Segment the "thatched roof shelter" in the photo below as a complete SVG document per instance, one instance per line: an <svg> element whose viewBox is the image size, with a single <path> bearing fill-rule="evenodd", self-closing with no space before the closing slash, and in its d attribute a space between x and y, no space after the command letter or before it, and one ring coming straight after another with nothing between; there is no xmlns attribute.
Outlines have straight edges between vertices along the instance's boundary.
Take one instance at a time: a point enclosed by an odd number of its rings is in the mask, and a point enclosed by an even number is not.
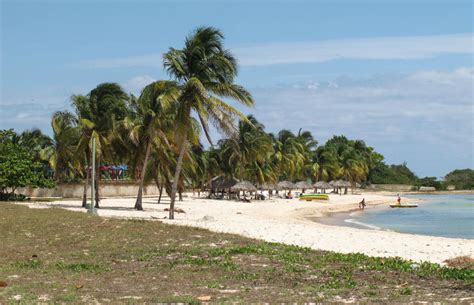
<svg viewBox="0 0 474 305"><path fill-rule="evenodd" d="M278 185L273 183L266 183L268 182L264 183L260 185L259 184L259 189L264 190L278 190L280 189Z"/></svg>
<svg viewBox="0 0 474 305"><path fill-rule="evenodd" d="M296 186L297 189L307 189L312 188L312 185L306 181L299 181L301 182L297 182L295 186Z"/></svg>
<svg viewBox="0 0 474 305"><path fill-rule="evenodd" d="M351 183L343 180L337 180L337 181L333 183L333 185L334 187L345 188L351 187Z"/></svg>
<svg viewBox="0 0 474 305"><path fill-rule="evenodd" d="M343 187L349 188L353 186L352 185L351 182L347 181L343 181Z"/></svg>
<svg viewBox="0 0 474 305"><path fill-rule="evenodd" d="M335 185L336 181L333 180L329 182L329 184L331 187L335 187Z"/></svg>
<svg viewBox="0 0 474 305"><path fill-rule="evenodd" d="M251 183L247 181L242 181L240 182L239 182L233 186L231 188L232 191L247 191L252 192L257 190L255 186Z"/></svg>
<svg viewBox="0 0 474 305"><path fill-rule="evenodd" d="M283 182L279 182L278 185L279 188L285 190L291 190L296 188L295 184L289 181L281 181Z"/></svg>
<svg viewBox="0 0 474 305"><path fill-rule="evenodd" d="M327 182L323 181L320 181L316 182L313 186L314 188L325 189L329 189L333 187Z"/></svg>
<svg viewBox="0 0 474 305"><path fill-rule="evenodd" d="M210 187L212 191L219 191L228 189L238 183L238 182L239 181L234 178L222 176L215 176L211 181L211 185Z"/></svg>

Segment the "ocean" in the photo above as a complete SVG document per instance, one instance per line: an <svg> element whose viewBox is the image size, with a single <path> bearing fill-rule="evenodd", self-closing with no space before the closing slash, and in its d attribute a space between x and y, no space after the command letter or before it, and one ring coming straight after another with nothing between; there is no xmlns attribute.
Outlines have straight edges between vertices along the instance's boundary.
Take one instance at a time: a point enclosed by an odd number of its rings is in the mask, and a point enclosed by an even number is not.
<svg viewBox="0 0 474 305"><path fill-rule="evenodd" d="M399 232L426 235L470 239L474 239L474 194L452 194L448 195L407 195L402 197L407 198L422 199L427 201L420 204L417 208L390 208L387 206L381 206L351 213L343 215L342 214L336 215L335 221L347 226L370 229L389 230ZM410 202L410 199L404 199L401 204Z"/></svg>

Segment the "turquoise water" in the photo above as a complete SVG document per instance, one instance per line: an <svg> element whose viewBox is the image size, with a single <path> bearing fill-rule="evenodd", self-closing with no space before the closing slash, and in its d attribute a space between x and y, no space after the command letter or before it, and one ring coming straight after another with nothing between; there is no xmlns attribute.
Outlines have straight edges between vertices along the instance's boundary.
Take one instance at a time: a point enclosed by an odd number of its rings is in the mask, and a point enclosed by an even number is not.
<svg viewBox="0 0 474 305"><path fill-rule="evenodd" d="M419 204L418 208L406 208L402 209L385 207L376 208L350 214L352 219L346 219L346 221L354 225L364 226L375 229L386 229L399 232L448 237L474 239L474 195L455 194L457 195L419 195L403 196L406 198L417 198L426 200L429 202ZM409 199L401 202L408 203Z"/></svg>

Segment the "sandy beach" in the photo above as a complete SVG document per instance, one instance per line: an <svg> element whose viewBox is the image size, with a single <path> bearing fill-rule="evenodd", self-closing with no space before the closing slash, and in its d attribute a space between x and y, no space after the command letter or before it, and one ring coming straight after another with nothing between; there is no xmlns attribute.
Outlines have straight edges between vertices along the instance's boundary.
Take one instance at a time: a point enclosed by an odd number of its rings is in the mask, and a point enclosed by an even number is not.
<svg viewBox="0 0 474 305"><path fill-rule="evenodd" d="M166 219L168 212L164 211L170 201L167 197L161 204L156 204L157 197L144 198L144 211L132 210L135 198L108 198L102 200L98 215L104 217L139 218L162 221L171 224L204 228L216 232L231 233L262 240L302 246L314 249L348 253L363 253L371 256L392 257L396 256L417 261L428 261L442 264L446 259L465 255L472 256L474 252L474 240L405 234L387 231L371 230L326 225L313 221L308 218L321 217L330 217L328 213L349 211L357 208L357 203L365 197L368 209L377 205L392 203L396 198L392 195L377 193L368 193L355 195L330 195L330 202L303 202L296 199L274 199L247 203L234 201L197 198L190 194L181 202L177 202L177 207L185 211L185 213L176 213L175 220ZM58 207L83 212L80 200L64 200L51 202L30 202L26 204L32 208Z"/></svg>

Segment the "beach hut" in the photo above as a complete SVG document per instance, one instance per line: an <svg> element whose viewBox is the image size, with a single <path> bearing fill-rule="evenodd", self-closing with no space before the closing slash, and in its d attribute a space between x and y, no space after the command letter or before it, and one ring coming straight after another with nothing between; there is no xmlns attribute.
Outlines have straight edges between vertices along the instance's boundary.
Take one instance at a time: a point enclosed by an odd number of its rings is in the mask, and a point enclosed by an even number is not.
<svg viewBox="0 0 474 305"><path fill-rule="evenodd" d="M302 193L304 193L306 189L311 188L312 186L311 184L306 181L299 181L301 182L297 182L295 186L296 186L297 189L301 189L302 191Z"/></svg>
<svg viewBox="0 0 474 305"><path fill-rule="evenodd" d="M245 197L245 192L253 192L257 191L256 187L251 183L247 181L241 181L232 186L231 189L233 191L237 191L240 199L240 191L243 191Z"/></svg>
<svg viewBox="0 0 474 305"><path fill-rule="evenodd" d="M323 181L317 181L313 186L315 189L315 193L316 193L318 188L322 190L323 193L327 192L324 190L329 189L333 187L327 182Z"/></svg>
<svg viewBox="0 0 474 305"><path fill-rule="evenodd" d="M344 188L344 194L347 194L347 190L350 186L351 188L351 183L343 180L338 180L332 184L332 185L338 189L339 189L340 194L342 192L342 188Z"/></svg>
<svg viewBox="0 0 474 305"><path fill-rule="evenodd" d="M296 188L295 184L289 181L282 181L278 183L278 185L279 189L287 191L285 190L292 190Z"/></svg>
<svg viewBox="0 0 474 305"><path fill-rule="evenodd" d="M270 199L273 191L277 191L277 195L279 189L278 185L274 183L270 183L266 182L267 183L260 184L258 188L263 191L264 190L268 191L268 195Z"/></svg>
<svg viewBox="0 0 474 305"><path fill-rule="evenodd" d="M232 177L221 176L217 176L213 178L212 178L210 182L210 193L209 195L213 194L215 195L220 192L223 198L225 192L229 190L229 197L230 195L230 191L231 187L240 182L236 179Z"/></svg>

